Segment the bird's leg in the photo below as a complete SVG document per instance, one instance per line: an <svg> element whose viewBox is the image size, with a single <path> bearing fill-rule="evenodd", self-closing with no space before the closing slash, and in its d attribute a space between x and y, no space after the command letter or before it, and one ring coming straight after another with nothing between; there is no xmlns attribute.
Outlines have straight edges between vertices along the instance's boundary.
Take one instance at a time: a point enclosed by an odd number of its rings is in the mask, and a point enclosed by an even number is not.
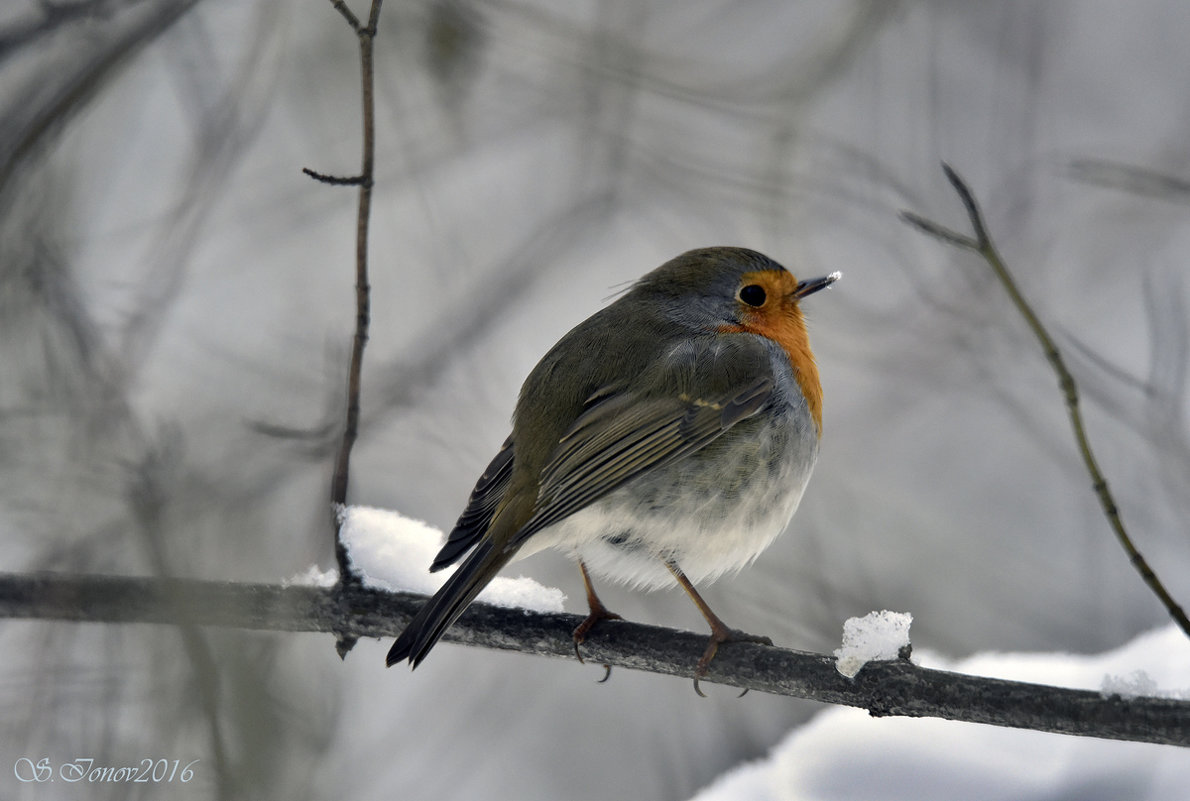
<svg viewBox="0 0 1190 801"><path fill-rule="evenodd" d="M622 619L621 616L607 609L599 598L595 591L587 568L581 558L578 562L581 571L586 592L589 610L589 614L572 632L576 656L580 662L584 662L578 647L585 641L587 635L596 624L602 620L615 619ZM610 665L607 670L610 676Z"/></svg>
<svg viewBox="0 0 1190 801"><path fill-rule="evenodd" d="M731 628L724 623L710 608L675 562L670 559L665 559L665 564L698 608L711 628L711 636L706 649L697 664L694 679L695 692L705 697L699 687L699 679L705 676L720 644L727 642L749 642L769 645L773 644L770 638L751 634Z"/></svg>

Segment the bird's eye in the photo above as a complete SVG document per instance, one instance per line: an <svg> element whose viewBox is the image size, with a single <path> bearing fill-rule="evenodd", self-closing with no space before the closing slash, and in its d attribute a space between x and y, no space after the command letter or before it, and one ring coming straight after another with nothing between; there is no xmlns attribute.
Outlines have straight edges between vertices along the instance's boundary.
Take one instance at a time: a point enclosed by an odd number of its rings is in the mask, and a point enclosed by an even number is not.
<svg viewBox="0 0 1190 801"><path fill-rule="evenodd" d="M743 286L739 291L738 296L741 301L753 307L759 307L763 305L767 298L766 292L762 286L754 284Z"/></svg>

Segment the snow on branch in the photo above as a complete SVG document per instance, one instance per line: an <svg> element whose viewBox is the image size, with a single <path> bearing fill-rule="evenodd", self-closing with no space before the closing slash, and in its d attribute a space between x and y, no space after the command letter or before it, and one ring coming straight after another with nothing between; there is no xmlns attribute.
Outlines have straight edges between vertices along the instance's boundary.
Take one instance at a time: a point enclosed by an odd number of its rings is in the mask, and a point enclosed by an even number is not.
<svg viewBox="0 0 1190 801"><path fill-rule="evenodd" d="M1131 697L960 674L919 667L904 659L868 663L852 680L841 676L831 656L747 643L733 643L720 651L704 681L769 693L864 708L875 716L930 717L1101 738L1190 746L1190 701L1169 698ZM397 635L425 599L422 595L400 592L392 593L355 586L319 587L131 577L0 574L0 617L46 619L78 622L187 624L275 631L333 632L336 636L385 637ZM537 613L475 603L443 638L457 643L575 660L571 632L581 617L562 613ZM705 635L622 621L607 621L584 645L584 656L592 662L689 678L705 644Z"/></svg>

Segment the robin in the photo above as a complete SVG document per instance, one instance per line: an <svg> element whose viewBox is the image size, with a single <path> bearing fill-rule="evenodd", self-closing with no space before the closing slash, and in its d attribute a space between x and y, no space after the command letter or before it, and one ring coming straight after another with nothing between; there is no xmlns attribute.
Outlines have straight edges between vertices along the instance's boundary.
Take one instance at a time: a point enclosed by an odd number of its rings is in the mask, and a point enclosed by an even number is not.
<svg viewBox="0 0 1190 801"><path fill-rule="evenodd" d="M816 462L822 427L822 391L799 301L837 281L841 274L800 282L778 263L757 252L732 246L690 250L644 276L624 295L571 330L536 365L521 388L508 439L477 482L466 507L430 569L437 572L466 556L460 567L416 615L388 652L387 666L406 660L415 668L491 579L511 560L553 547L576 559L586 591L590 614L573 632L576 651L598 621L620 617L604 607L593 588L592 575L652 590L678 583L689 595L711 627L711 638L695 669L696 688L722 642L772 642L728 627L706 604L694 587L751 563L791 520Z"/></svg>

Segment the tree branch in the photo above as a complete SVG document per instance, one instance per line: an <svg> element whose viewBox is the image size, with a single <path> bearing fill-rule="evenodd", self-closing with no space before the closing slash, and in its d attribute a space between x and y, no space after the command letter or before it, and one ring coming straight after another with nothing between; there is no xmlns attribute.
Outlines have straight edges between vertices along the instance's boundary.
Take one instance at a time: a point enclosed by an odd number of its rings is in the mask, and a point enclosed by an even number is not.
<svg viewBox="0 0 1190 801"><path fill-rule="evenodd" d="M333 513L334 546L340 584L355 585L359 584L341 537L341 520L336 510L347 502L350 456L359 432L362 359L367 340L370 320L370 290L367 261L370 213L373 184L375 143L373 46L382 0L372 0L368 23L363 26L342 0L331 0L333 7L340 12L358 38L361 74L362 130L362 153L360 174L349 177L335 177L306 168L302 171L319 182L335 185L354 185L359 187L356 234L356 324L348 372L346 414L340 446L336 458L331 483L331 498ZM336 644L337 652L344 657L356 640L341 633Z"/></svg>
<svg viewBox="0 0 1190 801"><path fill-rule="evenodd" d="M721 649L704 681L758 691L864 708L875 716L931 717L1091 737L1190 746L1190 702L1172 699L1103 697L1100 693L966 675L918 667L904 660L870 663L852 680L837 673L834 657L750 643L733 643ZM377 591L351 585L330 588L106 576L30 575L0 574L0 617L46 619L81 622L186 624L278 631L329 632L356 637L396 636L426 599L421 595ZM571 633L581 618L575 615L535 613L474 603L445 636L446 641L575 660ZM622 621L606 621L583 646L588 661L689 678L705 645L705 635Z"/></svg>
<svg viewBox="0 0 1190 801"><path fill-rule="evenodd" d="M902 211L900 215L903 220L923 231L952 245L975 252L991 267L1038 341L1047 360L1056 374L1065 402L1074 436L1092 485L1111 528L1132 564L1181 629L1190 637L1190 621L1182 608L1172 597L1132 541L1126 530L1117 506L1094 456L1081 414L1077 384L1067 368L1056 344L1024 297L991 239L972 191L958 174L944 162L942 168L965 208L975 234L974 238L956 232L911 212Z"/></svg>

